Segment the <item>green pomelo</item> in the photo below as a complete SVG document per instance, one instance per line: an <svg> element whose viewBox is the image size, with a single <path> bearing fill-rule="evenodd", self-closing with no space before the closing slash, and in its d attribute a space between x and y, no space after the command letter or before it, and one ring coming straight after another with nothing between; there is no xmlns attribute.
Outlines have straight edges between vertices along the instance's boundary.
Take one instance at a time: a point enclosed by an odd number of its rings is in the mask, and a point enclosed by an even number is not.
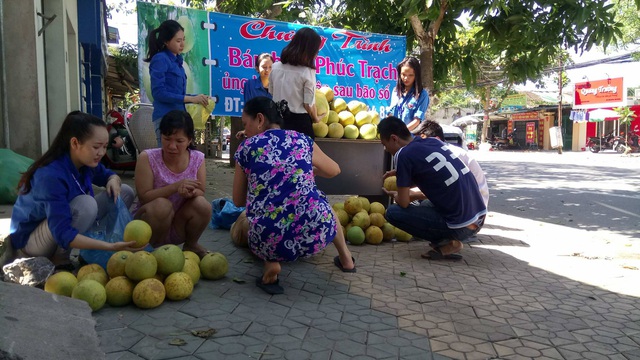
<svg viewBox="0 0 640 360"><path fill-rule="evenodd" d="M122 250L124 251L119 251L113 254L110 258L107 263L107 273L109 276L109 278L115 278L119 276L125 276L125 266L127 258L133 254L131 251Z"/></svg>
<svg viewBox="0 0 640 360"><path fill-rule="evenodd" d="M86 279L78 282L78 283L74 288L72 292L72 298L77 299L84 300L91 307L92 311L96 311L102 308L106 301L106 292L104 286L98 282L90 279Z"/></svg>
<svg viewBox="0 0 640 360"><path fill-rule="evenodd" d="M77 278L73 274L69 272L63 271L54 274L48 277L45 283L44 288L45 291L51 293L64 296L71 297L74 288L78 282Z"/></svg>
<svg viewBox="0 0 640 360"><path fill-rule="evenodd" d="M396 227L394 230L394 234L397 241L405 242L409 242L413 237L412 235Z"/></svg>
<svg viewBox="0 0 640 360"><path fill-rule="evenodd" d="M214 280L220 279L224 277L228 271L228 262L225 256L218 252L206 254L201 260L200 265L201 276L205 278L205 279Z"/></svg>
<svg viewBox="0 0 640 360"><path fill-rule="evenodd" d="M353 245L361 245L364 243L365 239L365 234L361 227L355 226L353 226L347 230L347 235L346 237L349 242Z"/></svg>
<svg viewBox="0 0 640 360"><path fill-rule="evenodd" d="M365 239L368 244L377 245L381 243L383 239L383 233L381 229L379 227L375 226L370 226L366 229L365 234Z"/></svg>
<svg viewBox="0 0 640 360"><path fill-rule="evenodd" d="M123 306L130 304L132 300L132 296L134 288L133 282L125 276L118 276L113 278L107 283L105 287L106 293L106 301L109 305L114 307Z"/></svg>
<svg viewBox="0 0 640 360"><path fill-rule="evenodd" d="M362 196L358 197L358 198L362 204L362 209L367 212L369 212L370 208L370 202L368 198Z"/></svg>
<svg viewBox="0 0 640 360"><path fill-rule="evenodd" d="M371 225L370 220L370 218L367 212L363 211L357 213L353 216L352 221L353 225L359 227L364 230L365 230Z"/></svg>
<svg viewBox="0 0 640 360"><path fill-rule="evenodd" d="M183 253L186 261L187 260L192 260L197 264L199 265L200 259L198 255L194 252L190 251L186 250L188 251L183 251Z"/></svg>
<svg viewBox="0 0 640 360"><path fill-rule="evenodd" d="M154 277L157 271L157 260L152 254L146 251L138 251L127 258L125 265L125 273L128 278L134 281L140 281Z"/></svg>
<svg viewBox="0 0 640 360"><path fill-rule="evenodd" d="M336 210L340 209L344 210L344 202L338 202L340 203L336 203L332 205L333 209Z"/></svg>
<svg viewBox="0 0 640 360"><path fill-rule="evenodd" d="M383 233L383 241L391 241L395 236L395 227L389 223L387 221L382 227L381 229Z"/></svg>
<svg viewBox="0 0 640 360"><path fill-rule="evenodd" d="M334 210L339 221L342 226L346 226L349 222L349 216L346 212L346 211L342 209L337 209L339 210Z"/></svg>
<svg viewBox="0 0 640 360"><path fill-rule="evenodd" d="M151 253L155 258L157 262L157 272L164 275L168 275L182 270L185 261L185 257L183 252L181 248L175 245L171 244L167 244L157 248Z"/></svg>
<svg viewBox="0 0 640 360"><path fill-rule="evenodd" d="M334 110L330 110L329 113L327 120L327 124L338 123L339 123L339 119L338 112L337 114Z"/></svg>
<svg viewBox="0 0 640 360"><path fill-rule="evenodd" d="M132 296L133 303L140 308L147 309L154 308L162 304L166 295L165 288L162 282L153 278L149 278L139 282L134 288Z"/></svg>
<svg viewBox="0 0 640 360"><path fill-rule="evenodd" d="M187 299L192 293L194 284L191 278L187 273L181 272L174 272L165 279L164 284L165 288L166 296L169 300L177 301Z"/></svg>

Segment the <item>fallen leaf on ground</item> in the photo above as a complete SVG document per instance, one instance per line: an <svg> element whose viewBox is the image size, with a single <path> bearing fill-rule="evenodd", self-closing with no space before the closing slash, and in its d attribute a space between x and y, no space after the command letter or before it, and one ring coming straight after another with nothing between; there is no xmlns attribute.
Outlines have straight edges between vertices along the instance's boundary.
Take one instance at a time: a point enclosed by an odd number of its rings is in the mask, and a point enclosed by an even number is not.
<svg viewBox="0 0 640 360"><path fill-rule="evenodd" d="M169 340L169 345L178 346L182 346L187 344L188 343L184 340L179 338L175 338L170 341Z"/></svg>
<svg viewBox="0 0 640 360"><path fill-rule="evenodd" d="M204 338L206 339L214 335L214 334L218 331L212 328L208 328L210 329L202 330L193 330L191 331L192 335L202 338Z"/></svg>

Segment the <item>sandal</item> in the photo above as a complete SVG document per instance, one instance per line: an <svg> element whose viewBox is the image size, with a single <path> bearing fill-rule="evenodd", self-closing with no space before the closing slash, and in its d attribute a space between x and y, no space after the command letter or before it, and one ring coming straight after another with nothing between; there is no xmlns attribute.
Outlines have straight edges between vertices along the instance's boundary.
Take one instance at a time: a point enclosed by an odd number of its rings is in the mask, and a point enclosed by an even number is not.
<svg viewBox="0 0 640 360"><path fill-rule="evenodd" d="M453 240L448 243L444 245L440 246L432 244L432 248L443 255L448 255L460 252L463 248L464 246L460 241L456 240Z"/></svg>
<svg viewBox="0 0 640 360"><path fill-rule="evenodd" d="M273 295L279 294L283 294L284 293L284 289L283 287L279 285L279 279L276 279L276 281L272 283L266 284L263 282L261 277L257 278L256 279L256 286L258 287L267 293Z"/></svg>
<svg viewBox="0 0 640 360"><path fill-rule="evenodd" d="M339 268L342 272L350 273L354 273L357 271L355 265L355 260L352 256L353 264L354 262L354 267L351 269L345 269L342 265L339 259L339 256L335 256L333 260L334 260L334 265Z"/></svg>
<svg viewBox="0 0 640 360"><path fill-rule="evenodd" d="M428 253L421 254L422 259L435 260L450 260L457 261L462 259L462 255L458 254L451 254L445 255L438 251L438 250L433 249L426 252Z"/></svg>

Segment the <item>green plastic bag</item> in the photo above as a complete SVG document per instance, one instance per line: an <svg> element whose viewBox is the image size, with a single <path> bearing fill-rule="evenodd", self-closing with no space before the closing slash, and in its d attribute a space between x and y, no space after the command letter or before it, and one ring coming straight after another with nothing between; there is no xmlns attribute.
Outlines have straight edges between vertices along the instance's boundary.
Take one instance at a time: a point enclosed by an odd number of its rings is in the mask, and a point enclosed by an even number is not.
<svg viewBox="0 0 640 360"><path fill-rule="evenodd" d="M29 167L33 162L33 160L29 158L16 153L9 149L2 148L0 151L0 175L0 204L14 204L18 195L17 186L22 175Z"/></svg>

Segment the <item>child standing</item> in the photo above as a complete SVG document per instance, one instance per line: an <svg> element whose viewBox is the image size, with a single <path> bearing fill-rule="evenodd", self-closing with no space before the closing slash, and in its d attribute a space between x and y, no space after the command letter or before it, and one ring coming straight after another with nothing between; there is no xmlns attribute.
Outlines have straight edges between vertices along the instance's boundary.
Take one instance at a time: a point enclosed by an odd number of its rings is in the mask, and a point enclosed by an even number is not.
<svg viewBox="0 0 640 360"><path fill-rule="evenodd" d="M424 89L420 80L421 69L419 61L413 57L405 57L397 66L398 78L396 88L392 93L391 104L387 115L396 117L402 120L407 126L410 131L414 131L425 118L429 103L429 95L426 89Z"/></svg>

